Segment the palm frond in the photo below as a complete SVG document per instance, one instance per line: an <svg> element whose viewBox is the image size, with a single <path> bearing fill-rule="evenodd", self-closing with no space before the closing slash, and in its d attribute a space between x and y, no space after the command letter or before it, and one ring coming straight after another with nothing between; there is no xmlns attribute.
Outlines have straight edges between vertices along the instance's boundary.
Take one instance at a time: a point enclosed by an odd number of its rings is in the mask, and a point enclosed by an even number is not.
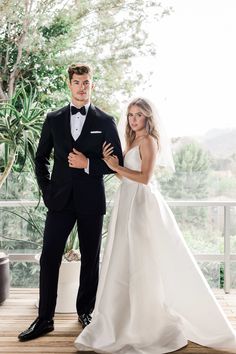
<svg viewBox="0 0 236 354"><path fill-rule="evenodd" d="M40 136L44 115L44 111L37 100L37 91L32 88L31 84L27 83L26 85L22 85L17 88L15 94L10 101L0 106L0 144L4 144L4 150L8 152L5 156L5 166L7 165L10 151L20 155L18 156L24 157L17 160L17 169L21 173L29 160L32 170L34 170L34 157L36 150L36 143Z"/></svg>

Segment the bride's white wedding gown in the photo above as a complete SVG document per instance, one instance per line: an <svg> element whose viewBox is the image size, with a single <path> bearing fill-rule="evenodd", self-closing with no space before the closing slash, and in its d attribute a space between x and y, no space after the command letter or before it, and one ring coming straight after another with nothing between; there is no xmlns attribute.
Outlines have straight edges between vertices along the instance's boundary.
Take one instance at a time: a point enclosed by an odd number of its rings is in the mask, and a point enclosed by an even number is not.
<svg viewBox="0 0 236 354"><path fill-rule="evenodd" d="M76 348L82 350L93 350L99 353L140 354L160 354L172 352L186 345L189 340L198 344L215 348L236 349L236 341L235 332L217 302L212 292L187 246L170 209L157 190L152 191L151 185L144 185L124 178L117 192L110 221L108 237L101 269L95 308L91 324L84 329L75 341ZM135 170L141 170L140 148L136 146L127 152L124 163L126 167Z"/></svg>

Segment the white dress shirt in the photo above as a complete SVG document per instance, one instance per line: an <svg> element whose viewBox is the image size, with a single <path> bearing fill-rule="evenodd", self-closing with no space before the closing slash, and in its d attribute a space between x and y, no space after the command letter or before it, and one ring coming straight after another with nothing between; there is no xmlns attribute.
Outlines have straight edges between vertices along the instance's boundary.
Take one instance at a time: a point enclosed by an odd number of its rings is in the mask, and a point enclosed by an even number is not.
<svg viewBox="0 0 236 354"><path fill-rule="evenodd" d="M79 112L73 115L71 113L70 122L71 130L71 134L75 142L77 140L80 135L85 121L90 104L90 102L85 105L86 115L83 115ZM75 106L71 103L70 105L73 106Z"/></svg>
<svg viewBox="0 0 236 354"><path fill-rule="evenodd" d="M71 134L75 142L77 140L81 133L88 111L90 104L90 102L89 102L85 105L86 115L83 115L79 112L73 115L71 113L70 120ZM89 173L89 159L87 168L84 169L86 173ZM74 106L71 102L70 106Z"/></svg>

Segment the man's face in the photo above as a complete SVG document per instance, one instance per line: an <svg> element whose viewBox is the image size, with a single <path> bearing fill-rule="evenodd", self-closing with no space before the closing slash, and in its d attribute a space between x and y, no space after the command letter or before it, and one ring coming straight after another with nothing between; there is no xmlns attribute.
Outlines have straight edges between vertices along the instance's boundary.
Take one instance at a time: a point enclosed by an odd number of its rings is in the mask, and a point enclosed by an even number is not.
<svg viewBox="0 0 236 354"><path fill-rule="evenodd" d="M73 76L71 80L68 85L69 88L71 92L73 102L78 105L83 105L90 101L91 93L92 90L94 86L93 85L90 75L86 74L81 75L75 74L73 74Z"/></svg>

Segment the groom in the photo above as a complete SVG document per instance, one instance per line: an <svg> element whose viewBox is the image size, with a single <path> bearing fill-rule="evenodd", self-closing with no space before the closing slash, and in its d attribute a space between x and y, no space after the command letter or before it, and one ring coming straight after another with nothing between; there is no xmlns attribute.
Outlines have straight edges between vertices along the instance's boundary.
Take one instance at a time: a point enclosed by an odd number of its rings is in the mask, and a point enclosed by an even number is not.
<svg viewBox="0 0 236 354"><path fill-rule="evenodd" d="M35 161L37 182L42 191L44 202L48 209L45 226L43 246L40 262L40 291L39 312L38 316L28 329L18 335L19 340L24 341L32 339L54 330L53 316L55 311L59 270L66 241L73 227L77 221L81 260L80 284L76 304L79 321L83 328L90 323L95 301L98 281L99 261L102 227L106 206L103 178L104 174L114 173L106 165L102 158L102 146L104 142L111 143L114 147L114 154L118 156L120 163L123 162L121 147L115 123L113 118L95 106L90 102L93 85L91 68L84 64L70 65L68 70L69 78L68 86L71 92L71 104L48 114L43 126ZM49 161L52 151L54 161L51 176L49 170Z"/></svg>

